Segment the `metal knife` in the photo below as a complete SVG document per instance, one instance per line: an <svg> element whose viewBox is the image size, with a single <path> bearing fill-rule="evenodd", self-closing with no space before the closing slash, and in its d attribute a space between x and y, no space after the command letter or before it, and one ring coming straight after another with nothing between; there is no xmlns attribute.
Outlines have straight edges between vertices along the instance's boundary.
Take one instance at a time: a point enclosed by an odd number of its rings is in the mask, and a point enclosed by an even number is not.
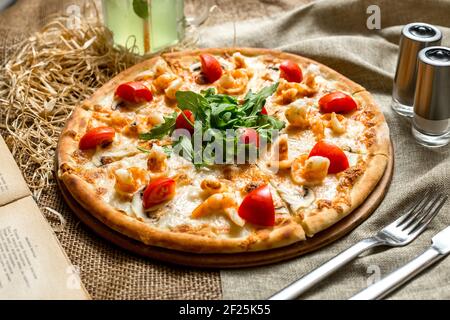
<svg viewBox="0 0 450 320"><path fill-rule="evenodd" d="M449 226L437 234L432 238L432 244L430 248L402 267L398 269L379 281L350 298L350 300L369 300L380 299L388 294L418 274L425 269L446 256L446 255L450 253L450 226Z"/></svg>

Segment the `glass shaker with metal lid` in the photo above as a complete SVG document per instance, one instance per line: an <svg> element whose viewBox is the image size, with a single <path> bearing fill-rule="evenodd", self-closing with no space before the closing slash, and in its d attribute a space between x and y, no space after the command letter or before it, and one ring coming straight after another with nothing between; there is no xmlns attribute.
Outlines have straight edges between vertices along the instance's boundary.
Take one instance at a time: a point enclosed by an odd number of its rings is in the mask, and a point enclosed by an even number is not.
<svg viewBox="0 0 450 320"><path fill-rule="evenodd" d="M430 147L438 147L446 145L450 142L450 48L437 46L426 48L420 51L418 59L418 65L417 82L414 103L414 109L412 133L418 142L423 145Z"/></svg>
<svg viewBox="0 0 450 320"><path fill-rule="evenodd" d="M413 106L416 82L417 66L417 58L419 51L426 47L440 45L442 37L441 31L437 28L431 25L424 23L412 23L406 25L402 31L400 42L400 49L394 81L393 90L393 97L392 108L398 113L404 116L412 117L413 113Z"/></svg>

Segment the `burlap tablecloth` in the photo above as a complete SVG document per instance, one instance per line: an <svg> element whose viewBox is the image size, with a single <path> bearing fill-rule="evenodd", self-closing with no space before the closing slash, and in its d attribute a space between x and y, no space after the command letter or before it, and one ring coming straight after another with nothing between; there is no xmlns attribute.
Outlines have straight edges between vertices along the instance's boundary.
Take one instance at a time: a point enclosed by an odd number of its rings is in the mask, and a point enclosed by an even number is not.
<svg viewBox="0 0 450 320"><path fill-rule="evenodd" d="M436 152L417 145L410 133L410 122L393 113L390 107L392 81L395 70L399 37L402 25L410 22L421 21L441 26L444 36L443 45L450 45L450 1L388 1L334 0L330 1L319 1L269 20L244 22L237 25L236 46L245 46L278 48L312 58L331 67L366 87L375 97L387 118L395 151L395 169L392 183L386 198L375 213L353 232L344 238L323 249L288 262L266 267L221 272L223 298L228 299L239 299L266 298L294 280L317 267L344 249L375 232L399 215L404 208L430 185L436 186L446 194L450 194L450 146ZM305 294L302 298L323 299L346 299L361 290L378 275L383 277L426 249L433 235L450 224L450 203L448 201L427 231L407 247L376 251L358 259ZM390 296L396 299L450 299L450 257L425 272L407 285ZM207 30L203 37L203 46L233 45L233 35L228 24ZM381 8L381 30L370 30L366 27L367 7L375 4Z"/></svg>
<svg viewBox="0 0 450 320"><path fill-rule="evenodd" d="M80 268L82 280L94 299L218 299L264 298L324 262L343 249L377 230L400 213L405 206L429 185L434 185L449 194L450 167L449 150L431 151L417 145L411 137L409 123L392 113L389 106L392 80L396 60L398 37L402 25L412 21L423 21L443 26L445 44L450 44L450 1L346 1L322 1L284 13L280 16L236 24L236 45L277 48L307 56L326 64L363 85L375 95L387 118L394 144L396 165L392 185L386 199L372 217L346 237L321 250L300 258L273 266L221 272L174 267L146 260L118 249L100 239L82 225L63 202L56 188L49 188L38 202L41 207L48 206L61 212L68 221L63 232L58 233L58 237L72 262ZM450 223L449 211L450 205L446 204L441 213L423 235L407 247L382 251L360 258L303 297L310 298L347 298L365 286L379 271L383 276L419 253L427 247L433 234ZM21 0L19 4L0 14L0 61L7 54L9 45L42 25L50 13L64 11L67 5L81 1L31 1ZM446 259L390 297L397 298L450 298L450 259ZM286 0L282 1L262 0L246 1L242 8L237 0L217 0L222 12L216 11L214 21L241 20L250 17L270 15L305 1ZM233 46L233 25L225 24L204 28L201 39L203 46ZM377 3L381 9L381 30L366 29L367 7Z"/></svg>

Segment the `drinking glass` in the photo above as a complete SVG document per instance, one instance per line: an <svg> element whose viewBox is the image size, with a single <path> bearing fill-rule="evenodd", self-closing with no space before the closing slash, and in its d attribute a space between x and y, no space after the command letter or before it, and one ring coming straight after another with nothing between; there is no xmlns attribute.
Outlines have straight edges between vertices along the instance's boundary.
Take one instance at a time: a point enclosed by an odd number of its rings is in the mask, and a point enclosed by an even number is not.
<svg viewBox="0 0 450 320"><path fill-rule="evenodd" d="M207 19L209 11L209 1L197 1L189 3L192 12L196 12L195 16L186 16L184 12L185 5L184 0L102 0L103 15L105 24L112 32L115 45L130 47L134 44L137 49L139 54L154 53L162 50L179 43L185 38L186 31L188 26L199 26Z"/></svg>

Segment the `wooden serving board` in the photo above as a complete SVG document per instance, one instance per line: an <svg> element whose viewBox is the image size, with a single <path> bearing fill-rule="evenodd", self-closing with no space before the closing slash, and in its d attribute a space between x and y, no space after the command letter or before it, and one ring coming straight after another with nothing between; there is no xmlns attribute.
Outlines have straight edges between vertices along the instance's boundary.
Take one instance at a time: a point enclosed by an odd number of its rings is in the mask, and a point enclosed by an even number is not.
<svg viewBox="0 0 450 320"><path fill-rule="evenodd" d="M394 165L393 149L391 144L391 156L384 174L376 187L361 206L336 224L306 240L284 247L258 252L233 253L227 254L198 254L173 250L147 245L119 233L102 223L83 208L76 201L70 194L64 185L57 179L59 187L66 202L82 222L97 234L105 239L126 250L145 257L169 263L186 266L208 268L237 268L266 265L290 259L316 250L344 236L368 218L375 210L383 199L389 187L392 178Z"/></svg>

